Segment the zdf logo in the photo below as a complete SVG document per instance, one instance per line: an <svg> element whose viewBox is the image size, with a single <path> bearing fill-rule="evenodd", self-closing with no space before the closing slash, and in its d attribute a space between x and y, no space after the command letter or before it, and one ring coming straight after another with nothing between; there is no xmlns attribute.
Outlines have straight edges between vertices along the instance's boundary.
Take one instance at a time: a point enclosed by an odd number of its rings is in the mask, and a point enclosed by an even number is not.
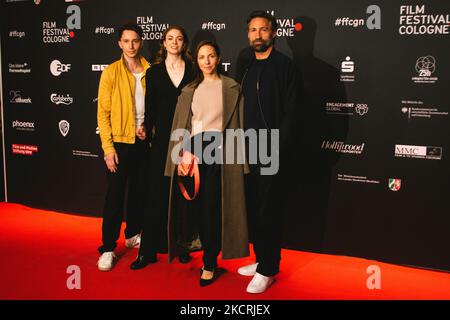
<svg viewBox="0 0 450 320"><path fill-rule="evenodd" d="M55 76L59 76L62 72L68 72L71 68L71 64L64 64L62 63L58 60L53 60L50 65L50 70L51 74Z"/></svg>

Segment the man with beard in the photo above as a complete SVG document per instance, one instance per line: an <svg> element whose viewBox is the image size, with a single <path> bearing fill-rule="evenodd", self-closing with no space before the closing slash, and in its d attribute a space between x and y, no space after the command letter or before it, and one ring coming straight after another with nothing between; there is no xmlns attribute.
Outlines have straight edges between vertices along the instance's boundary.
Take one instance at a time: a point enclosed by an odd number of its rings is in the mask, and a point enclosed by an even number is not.
<svg viewBox="0 0 450 320"><path fill-rule="evenodd" d="M280 164L279 170L275 174L267 175L261 162L254 164L250 163L251 173L246 176L246 199L250 233L256 258L256 263L239 268L238 273L242 275L253 277L247 288L247 293L263 293L274 281L274 276L278 273L281 257L282 231L282 220L281 198L283 183L280 183L280 173L284 170L283 161L287 156L288 140L294 119L294 112L298 105L298 99L300 88L300 75L294 63L291 59L274 49L274 44L277 27L276 19L265 11L253 11L247 20L248 39L252 50L251 59L246 65L241 81L244 100L244 120L245 130L253 129L257 132L262 129L267 131L269 137L276 139L272 133L278 129L280 133L275 150L267 150L279 156ZM263 143L267 143L268 148L272 145L270 139L263 141L260 135L258 147Z"/></svg>

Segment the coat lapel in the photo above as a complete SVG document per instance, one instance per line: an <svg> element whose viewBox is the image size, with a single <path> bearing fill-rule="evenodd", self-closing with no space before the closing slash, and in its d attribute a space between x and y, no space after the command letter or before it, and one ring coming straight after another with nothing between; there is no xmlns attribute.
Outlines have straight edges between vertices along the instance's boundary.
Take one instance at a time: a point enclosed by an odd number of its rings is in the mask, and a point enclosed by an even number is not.
<svg viewBox="0 0 450 320"><path fill-rule="evenodd" d="M191 126L190 122L191 120L191 107L194 93L195 89L191 86L188 85L183 88L184 93L185 92L184 96L182 93L179 97L183 99L184 100L179 102L183 107L177 112L181 112L180 113L179 117L180 121L178 128L190 128Z"/></svg>
<svg viewBox="0 0 450 320"><path fill-rule="evenodd" d="M239 96L239 92L238 85L233 81L229 78L222 76L222 82L223 104L223 123L222 127L224 131L227 127L229 122L236 108Z"/></svg>

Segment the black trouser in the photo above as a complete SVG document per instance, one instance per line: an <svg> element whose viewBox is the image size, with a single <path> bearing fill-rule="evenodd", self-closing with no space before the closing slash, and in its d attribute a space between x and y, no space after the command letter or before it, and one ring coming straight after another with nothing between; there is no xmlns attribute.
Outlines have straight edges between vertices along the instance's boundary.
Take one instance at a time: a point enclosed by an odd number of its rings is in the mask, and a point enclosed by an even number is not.
<svg viewBox="0 0 450 320"><path fill-rule="evenodd" d="M211 164L199 163L200 179L200 188L197 197L189 203L189 212L196 215L199 222L199 234L202 245L204 269L210 271L217 267L217 258L221 250L221 233L222 221L221 198L221 164ZM210 142L206 141L202 143L202 152L208 146ZM190 141L194 143L195 136Z"/></svg>
<svg viewBox="0 0 450 320"><path fill-rule="evenodd" d="M167 235L168 203L168 197L170 186L170 177L160 176L164 173L160 172L159 175L150 175L147 180L150 185L149 191L146 193L148 198L145 211L145 215L143 219L143 230L139 254L149 257L155 257L158 252L164 253L167 252Z"/></svg>
<svg viewBox="0 0 450 320"><path fill-rule="evenodd" d="M258 264L257 268L257 272L265 276L274 276L279 272L279 268L281 257L282 216L282 210L277 209L277 193L274 189L274 176L261 176L257 168L245 177L246 199L250 239L251 239Z"/></svg>
<svg viewBox="0 0 450 320"><path fill-rule="evenodd" d="M98 250L101 254L105 252L112 251L116 248L120 232L123 216L125 192L128 184L128 192L126 208L126 222L125 237L130 238L141 232L142 226L142 217L144 210L144 192L143 177L145 176L146 154L148 151L148 145L143 141L136 139L136 144L114 143L114 147L118 156L119 163L117 166L117 170L114 174L107 170L107 181L108 185L107 190L103 214L102 233L102 240L103 244Z"/></svg>

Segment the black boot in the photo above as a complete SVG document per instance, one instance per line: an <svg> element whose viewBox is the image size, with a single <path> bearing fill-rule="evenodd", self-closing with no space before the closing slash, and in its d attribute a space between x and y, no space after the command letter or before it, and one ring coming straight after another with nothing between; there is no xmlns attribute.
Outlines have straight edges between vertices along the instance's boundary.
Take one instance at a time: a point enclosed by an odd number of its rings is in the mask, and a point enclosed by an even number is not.
<svg viewBox="0 0 450 320"><path fill-rule="evenodd" d="M145 267L149 264L151 264L157 262L156 254L152 254L154 255L143 256L145 255L138 255L137 259L130 265L130 269L135 270L141 269Z"/></svg>
<svg viewBox="0 0 450 320"><path fill-rule="evenodd" d="M183 264L189 263L192 259L192 257L191 257L189 252L187 251L185 251L181 253L178 257L179 262Z"/></svg>

